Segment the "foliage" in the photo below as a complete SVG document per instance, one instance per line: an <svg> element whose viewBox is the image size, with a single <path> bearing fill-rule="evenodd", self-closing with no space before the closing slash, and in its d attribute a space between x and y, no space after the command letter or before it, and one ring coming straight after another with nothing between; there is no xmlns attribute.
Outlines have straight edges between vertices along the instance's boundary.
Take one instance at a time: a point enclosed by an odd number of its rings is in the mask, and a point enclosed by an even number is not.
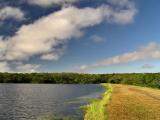
<svg viewBox="0 0 160 120"><path fill-rule="evenodd" d="M126 84L142 86L157 88L159 88L160 90L160 73L134 73L126 74L128 73L120 74L87 74L69 73L0 73L0 83L49 83L60 84L58 83L65 84L88 84L93 83L91 84L105 83L122 84Z"/></svg>

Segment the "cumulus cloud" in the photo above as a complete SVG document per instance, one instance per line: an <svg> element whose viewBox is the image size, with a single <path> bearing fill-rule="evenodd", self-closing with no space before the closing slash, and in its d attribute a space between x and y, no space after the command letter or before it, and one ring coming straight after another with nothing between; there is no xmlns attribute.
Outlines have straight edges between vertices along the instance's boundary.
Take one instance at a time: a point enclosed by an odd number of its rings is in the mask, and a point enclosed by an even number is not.
<svg viewBox="0 0 160 120"><path fill-rule="evenodd" d="M26 2L28 2L30 4L36 5L44 7L46 7L54 5L60 5L71 4L79 0L26 0Z"/></svg>
<svg viewBox="0 0 160 120"><path fill-rule="evenodd" d="M86 70L92 68L103 66L118 64L122 64L136 61L140 60L151 59L160 59L160 44L159 44L152 42L153 43L149 43L148 45L142 47L135 51L131 52L125 53L121 55L116 56L108 58L97 63L88 65L83 65L78 68L81 70Z"/></svg>
<svg viewBox="0 0 160 120"><path fill-rule="evenodd" d="M66 46L63 46L60 48L55 49L55 51L53 54L52 52L44 54L43 56L42 54L40 58L43 60L57 60L63 55L66 48ZM55 53L57 54L54 54Z"/></svg>
<svg viewBox="0 0 160 120"><path fill-rule="evenodd" d="M40 66L41 65L33 64L26 64L22 63L18 63L17 62L16 67L14 71L19 72L25 73L38 72L38 70Z"/></svg>
<svg viewBox="0 0 160 120"><path fill-rule="evenodd" d="M23 20L24 18L24 12L18 8L14 7L7 6L5 7L0 9L0 21L7 20L5 19L12 18L18 20Z"/></svg>
<svg viewBox="0 0 160 120"><path fill-rule="evenodd" d="M19 62L13 62L12 65L16 66L14 67L15 68L11 67L10 63L6 62L0 62L0 72L12 72L10 73L15 72L28 73L35 72L39 72L40 65L38 64L31 64Z"/></svg>
<svg viewBox="0 0 160 120"><path fill-rule="evenodd" d="M120 11L115 11L111 6L107 5L102 5L96 8L87 7L85 8L77 8L72 6L68 7L56 12L51 13L50 15L43 17L33 23L28 25L24 25L16 32L15 36L9 37L5 37L5 39L2 35L0 38L0 59L3 60L26 60L35 55L40 56L41 59L46 59L48 60L57 59L62 55L64 51L63 48L59 47L60 46L64 46L72 38L81 36L84 28L93 26L99 24L104 21L110 21L112 18L113 22L115 22L120 24L120 23L124 24L124 21L121 21L122 17L126 18L127 20L126 16L121 13L121 9ZM131 20L130 16L127 21L126 19L126 24ZM122 14L118 17L113 14L119 14L117 13ZM133 20L134 16L132 13L132 18ZM57 51L61 51L62 52L57 52Z"/></svg>
<svg viewBox="0 0 160 120"><path fill-rule="evenodd" d="M114 22L112 21L123 24L129 23L132 23L134 21L133 16L138 12L136 8L135 10L135 5L133 1L134 0L108 0L108 2L114 6L115 6L115 10L112 14L111 22ZM117 11L119 12L114 12ZM124 8L126 9L123 9Z"/></svg>
<svg viewBox="0 0 160 120"><path fill-rule="evenodd" d="M7 62L0 62L0 72L7 72L11 71L9 66Z"/></svg>

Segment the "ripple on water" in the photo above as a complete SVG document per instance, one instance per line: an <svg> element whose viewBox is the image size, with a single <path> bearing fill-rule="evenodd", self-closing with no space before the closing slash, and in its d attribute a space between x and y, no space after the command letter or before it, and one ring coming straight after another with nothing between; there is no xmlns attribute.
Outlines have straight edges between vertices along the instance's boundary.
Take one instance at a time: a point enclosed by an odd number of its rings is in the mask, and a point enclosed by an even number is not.
<svg viewBox="0 0 160 120"><path fill-rule="evenodd" d="M82 118L83 114L82 111L80 111L79 107L88 103L89 100L92 99L100 97L100 94L105 90L99 85L91 85L93 84L85 85L65 85L45 84L0 84L0 120L36 120L36 119L41 117L42 116L58 115L63 116L68 116L72 115L74 116L78 115Z"/></svg>

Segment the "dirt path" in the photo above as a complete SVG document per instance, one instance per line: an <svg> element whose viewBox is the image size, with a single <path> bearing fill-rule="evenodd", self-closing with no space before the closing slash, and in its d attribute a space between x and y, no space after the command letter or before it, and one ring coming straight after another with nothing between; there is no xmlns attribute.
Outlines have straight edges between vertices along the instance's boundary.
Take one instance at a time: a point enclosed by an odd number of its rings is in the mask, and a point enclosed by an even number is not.
<svg viewBox="0 0 160 120"><path fill-rule="evenodd" d="M107 107L107 111L109 115L109 117L108 115L109 120L160 120L160 90L147 88L141 87L132 86L124 85L113 85L113 91L112 98L109 105Z"/></svg>

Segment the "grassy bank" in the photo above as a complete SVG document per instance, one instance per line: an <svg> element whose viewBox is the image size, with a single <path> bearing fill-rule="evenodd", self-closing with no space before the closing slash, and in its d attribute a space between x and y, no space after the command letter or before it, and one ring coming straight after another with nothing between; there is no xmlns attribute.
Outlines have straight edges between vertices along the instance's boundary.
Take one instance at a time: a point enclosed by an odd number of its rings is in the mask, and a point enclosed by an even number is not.
<svg viewBox="0 0 160 120"><path fill-rule="evenodd" d="M112 91L112 86L109 84L103 83L105 84L101 84L105 89L105 91L103 95L102 94L102 99L94 100L91 102L92 103L88 105L83 107L82 105L82 109L86 110L85 111L85 113L84 120L106 120L107 116L106 109L107 102L108 104L111 97ZM49 117L44 117L39 120L78 120L80 119L76 116L47 116Z"/></svg>
<svg viewBox="0 0 160 120"><path fill-rule="evenodd" d="M160 90L143 87L134 86L126 85L112 85L113 89L112 96L112 98L110 102L107 106L108 119L111 120L160 120Z"/></svg>
<svg viewBox="0 0 160 120"><path fill-rule="evenodd" d="M101 84L105 87L106 91L103 95L102 98L103 99L98 100L94 100L92 103L87 106L86 107L86 108L85 113L86 111L85 118L83 119L88 120L105 120L107 119L106 106L109 101L111 97L112 92L112 88L110 84Z"/></svg>
<svg viewBox="0 0 160 120"><path fill-rule="evenodd" d="M160 120L160 91L159 89L155 89L143 87L134 86L128 85L114 84L102 84L105 88L106 90L101 99L95 100L93 100L90 104L85 107L85 113L84 120ZM74 120L73 117L69 117L59 118L53 117L50 119L44 119L47 120ZM76 117L75 120L79 120Z"/></svg>

